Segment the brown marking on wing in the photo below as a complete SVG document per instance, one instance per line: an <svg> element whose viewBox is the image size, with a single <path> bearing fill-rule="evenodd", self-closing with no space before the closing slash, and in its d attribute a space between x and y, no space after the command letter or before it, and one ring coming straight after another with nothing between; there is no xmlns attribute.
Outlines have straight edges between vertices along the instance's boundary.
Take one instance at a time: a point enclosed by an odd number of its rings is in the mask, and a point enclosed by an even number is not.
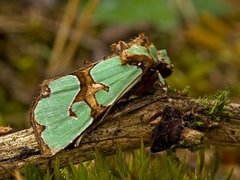
<svg viewBox="0 0 240 180"><path fill-rule="evenodd" d="M84 101L87 103L92 110L91 113L92 117L95 119L103 112L107 109L103 106L98 104L95 98L95 93L101 89L102 89L108 92L109 88L103 84L97 83L94 81L90 74L90 70L91 70L93 66L87 66L89 67L85 68L80 71L76 71L72 74L74 75L79 79L80 83L80 90L73 101L72 105L73 104L77 102ZM77 115L72 111L71 106L69 110L70 115L75 116Z"/></svg>
<svg viewBox="0 0 240 180"><path fill-rule="evenodd" d="M45 128L46 127L41 125L36 121L35 116L35 110L38 103L41 99L48 97L51 93L51 91L49 87L49 83L54 80L56 79L55 77L55 79L51 79L43 81L43 82L40 86L40 90L38 95L33 102L31 106L30 113L30 121L33 127L34 132L36 140L37 140L39 147L39 148L41 152L44 156L51 156L52 154L51 150L48 145L44 142L41 136L41 134L44 130Z"/></svg>
<svg viewBox="0 0 240 180"><path fill-rule="evenodd" d="M130 48L131 46L136 45L145 47L149 52L149 47L152 45L144 33L141 33L134 39L128 42L120 41L117 43L112 44L111 48L114 53L120 56L122 65L127 64L134 65L139 67L145 71L145 72L147 71L154 66L155 62L153 58L145 55L129 54L124 50L126 50ZM150 55L150 52L149 53Z"/></svg>
<svg viewBox="0 0 240 180"><path fill-rule="evenodd" d="M128 54L127 52L122 52L124 53L120 54L121 62L124 66L126 64L138 66L139 67L145 72L152 67L153 67L154 62L153 58L150 57L145 55Z"/></svg>
<svg viewBox="0 0 240 180"><path fill-rule="evenodd" d="M132 39L132 40L128 42L122 41L120 41L111 45L111 48L114 53L119 55L120 54L125 50L129 48L133 45L135 45L147 47L151 44L150 43L147 37L144 33L140 33L142 34L138 34L140 35L134 39Z"/></svg>

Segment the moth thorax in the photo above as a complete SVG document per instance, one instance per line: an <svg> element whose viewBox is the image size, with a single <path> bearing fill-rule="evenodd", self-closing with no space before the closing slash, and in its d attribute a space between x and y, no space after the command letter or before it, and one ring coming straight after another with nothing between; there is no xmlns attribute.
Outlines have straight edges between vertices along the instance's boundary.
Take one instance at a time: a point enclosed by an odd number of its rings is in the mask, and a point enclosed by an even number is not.
<svg viewBox="0 0 240 180"><path fill-rule="evenodd" d="M128 42L120 41L117 43L112 44L111 47L112 51L118 55L122 53L125 49L126 50L134 45L137 46L142 46L147 48L150 44L148 39L144 33L140 33L142 34L138 34L140 35L134 39L133 40Z"/></svg>
<svg viewBox="0 0 240 180"><path fill-rule="evenodd" d="M144 33L140 33L142 34L138 34L140 35L133 40L132 40L131 44L132 43L136 45L147 47L150 45L149 41L145 34Z"/></svg>
<svg viewBox="0 0 240 180"><path fill-rule="evenodd" d="M129 44L123 41L119 41L118 43L115 43L111 45L111 49L114 53L118 55L123 51L129 48Z"/></svg>
<svg viewBox="0 0 240 180"><path fill-rule="evenodd" d="M148 69L154 66L154 59L148 56L144 55L140 55L136 54L134 55L132 54L130 55L124 52L120 55L121 61L121 62L123 65L126 64L133 65L139 67L144 70Z"/></svg>

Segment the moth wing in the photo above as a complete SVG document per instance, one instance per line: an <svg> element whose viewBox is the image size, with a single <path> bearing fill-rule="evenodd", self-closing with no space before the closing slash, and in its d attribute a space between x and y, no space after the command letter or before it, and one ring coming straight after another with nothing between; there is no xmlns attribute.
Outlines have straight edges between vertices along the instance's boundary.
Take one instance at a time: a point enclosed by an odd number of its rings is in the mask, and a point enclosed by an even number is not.
<svg viewBox="0 0 240 180"><path fill-rule="evenodd" d="M76 75L67 75L48 82L43 89L46 89L41 93L43 94L36 102L31 112L31 120L35 131L37 135L38 143L40 144L41 152L45 155L53 155L66 147L81 134L92 124L94 119L90 116L94 111L85 101L73 102L80 90L80 86L86 86L86 84L80 84L80 82ZM98 83L103 84L108 87L107 91L103 89L98 90L95 94L88 94L88 96L95 96L97 103L107 109L110 105L111 106L133 86L140 80L143 72L141 68L137 67L136 65L122 64L120 57L117 56L98 63L92 66L89 76L91 76L96 84ZM70 108L75 113L71 116Z"/></svg>
<svg viewBox="0 0 240 180"><path fill-rule="evenodd" d="M33 125L35 131L37 135L38 143L40 144L41 152L45 155L53 155L67 146L83 132L92 124L93 119L91 116L91 108L83 101L77 102L72 105L72 109L76 116L70 116L69 111L71 105L74 98L80 90L80 83L77 77L72 75L67 75L54 80L50 81L45 85L45 89L50 92L48 95L49 96L41 97L46 93L42 91L39 99L35 103L31 112L31 121Z"/></svg>
<svg viewBox="0 0 240 180"><path fill-rule="evenodd" d="M98 83L103 84L108 87L108 90L100 89L95 95L98 104L105 106L109 106L113 104L130 89L140 80L143 73L143 70L139 67L135 65L124 64L124 66L121 62L121 60L119 56L111 58L112 59L108 61L103 61L94 66L90 72L91 75L95 82Z"/></svg>
<svg viewBox="0 0 240 180"><path fill-rule="evenodd" d="M107 114L118 100L127 92L138 82L140 81L143 74L143 73L142 69L134 65L122 65L121 60L118 56L110 59L106 61L102 61L97 64L91 69L90 74L95 82L103 84L109 88L108 91L101 89L95 94L95 97L98 103L101 105L108 107L107 109L98 121L93 124L88 130L91 130L97 127L102 121ZM75 145L75 146L79 146L81 140L84 135L83 133L78 139Z"/></svg>

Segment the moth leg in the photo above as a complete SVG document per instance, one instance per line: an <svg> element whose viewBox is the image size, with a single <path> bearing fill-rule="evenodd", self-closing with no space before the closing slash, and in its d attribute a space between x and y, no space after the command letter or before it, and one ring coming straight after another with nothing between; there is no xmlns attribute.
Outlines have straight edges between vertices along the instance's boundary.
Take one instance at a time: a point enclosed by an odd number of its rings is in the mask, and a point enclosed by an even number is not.
<svg viewBox="0 0 240 180"><path fill-rule="evenodd" d="M160 83L162 86L166 85L166 84L165 80L159 72L160 71L157 71L158 79Z"/></svg>
<svg viewBox="0 0 240 180"><path fill-rule="evenodd" d="M75 147L79 147L82 139L83 138L83 134L79 136L75 141L74 145Z"/></svg>

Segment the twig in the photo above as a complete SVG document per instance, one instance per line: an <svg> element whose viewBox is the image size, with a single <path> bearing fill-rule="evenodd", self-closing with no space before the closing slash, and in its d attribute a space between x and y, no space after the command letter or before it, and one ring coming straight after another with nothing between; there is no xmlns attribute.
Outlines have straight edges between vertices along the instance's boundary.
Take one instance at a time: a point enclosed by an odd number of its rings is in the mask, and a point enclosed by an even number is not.
<svg viewBox="0 0 240 180"><path fill-rule="evenodd" d="M75 164L92 159L92 152L97 149L107 156L115 153L116 148L120 146L124 149L134 149L139 147L142 138L146 147L152 144L153 138L153 132L159 121L164 107L169 106L177 109L184 114L184 121L191 124L191 118L186 118L190 112L198 116L205 125L200 128L185 128L181 135L180 143L175 147L182 147L194 149L199 146L207 146L214 144L228 146L240 146L240 104L229 104L225 109L226 112L231 112L231 117L224 118L213 126L211 118L206 112L204 107L196 100L175 92L170 93L163 92L160 88L152 94L131 100L123 100L117 104L99 127L85 134L81 142L80 147L75 148L70 147L53 157L46 158L41 156L35 137L31 128L0 137L0 178L6 178L12 175L6 169L12 171L16 169L22 170L27 163L31 163L37 165L42 169L46 169L53 166L52 161L57 157L60 163L60 167L66 166L70 161ZM226 133L226 129L229 129L229 133Z"/></svg>

